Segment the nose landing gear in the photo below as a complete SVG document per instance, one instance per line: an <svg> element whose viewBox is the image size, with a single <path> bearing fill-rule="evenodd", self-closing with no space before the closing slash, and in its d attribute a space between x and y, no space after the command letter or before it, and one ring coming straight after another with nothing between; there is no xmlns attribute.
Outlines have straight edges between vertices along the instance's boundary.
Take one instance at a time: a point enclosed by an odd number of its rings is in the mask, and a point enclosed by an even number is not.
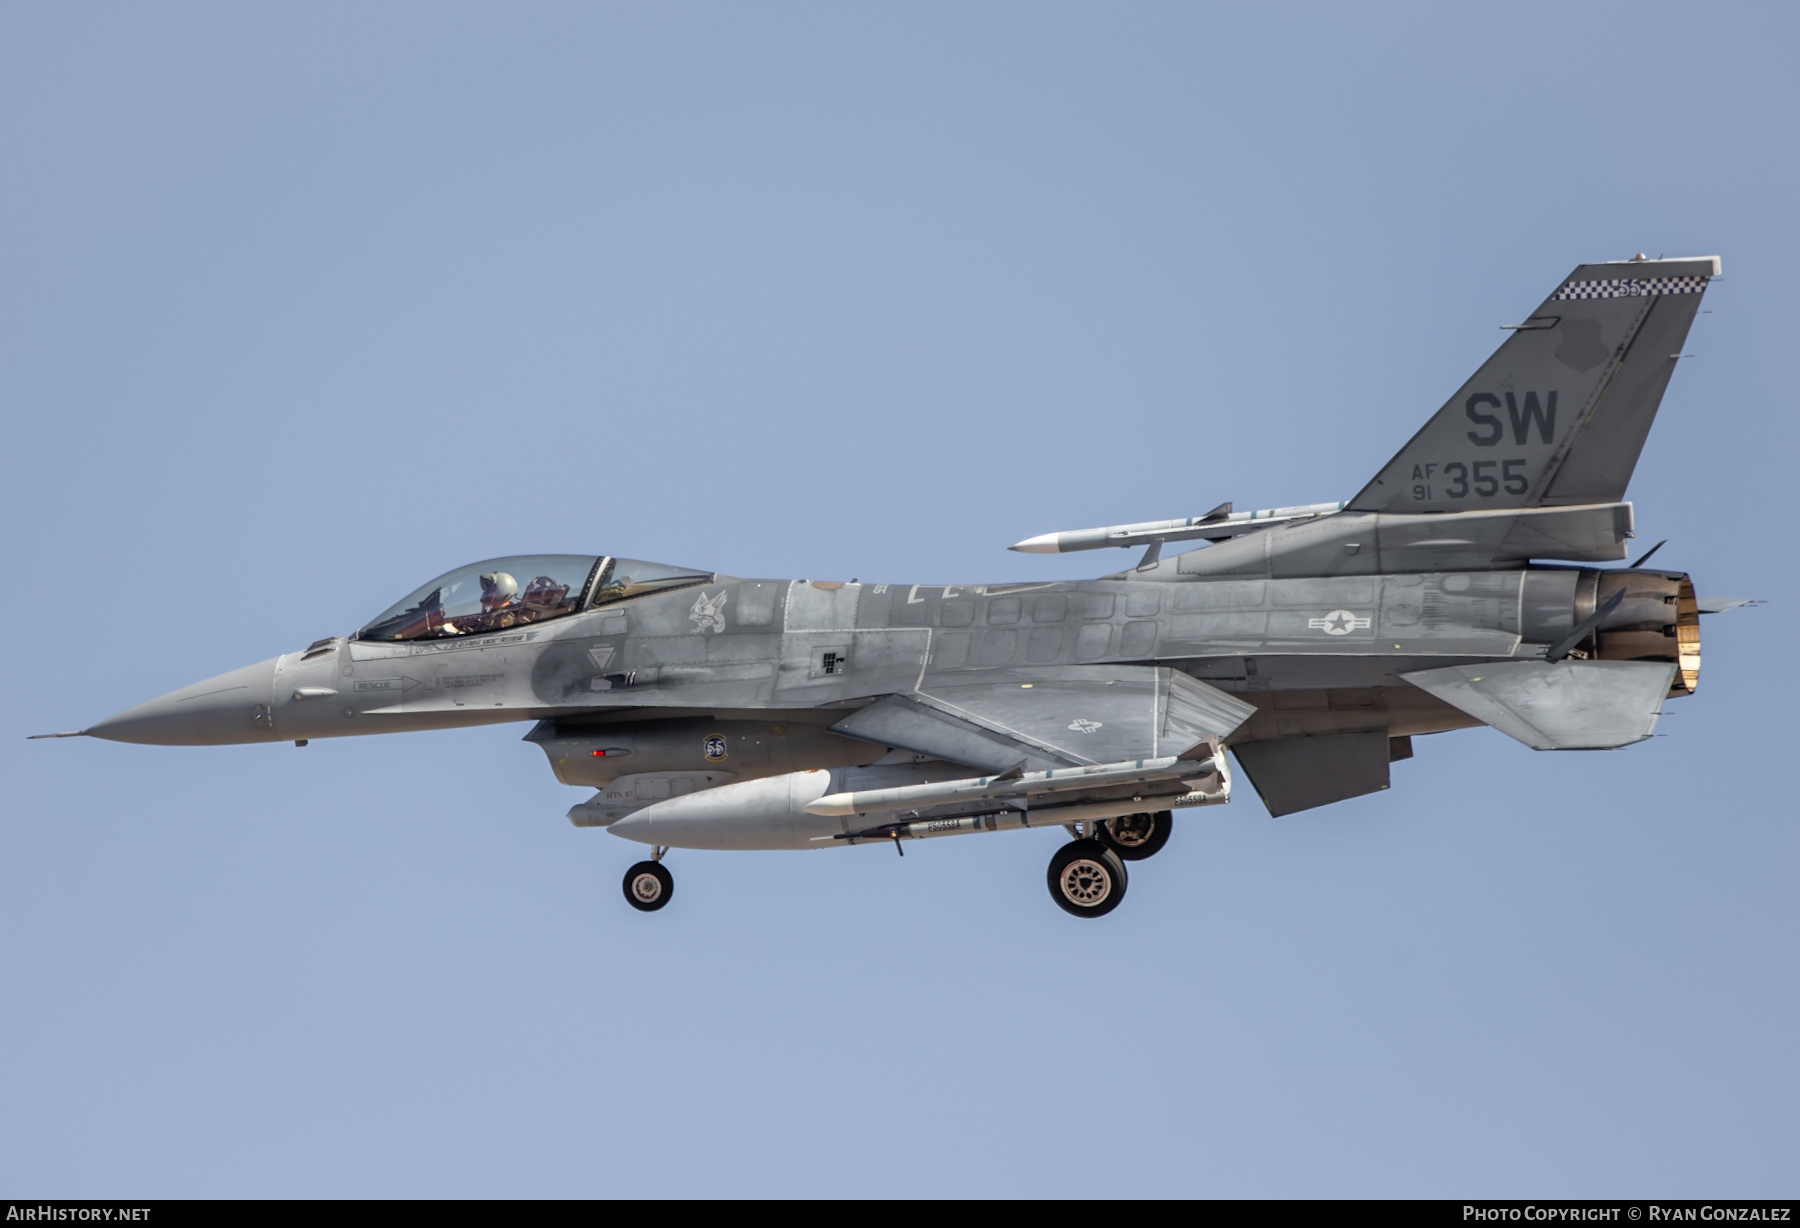
<svg viewBox="0 0 1800 1228"><path fill-rule="evenodd" d="M665 907L672 897L673 887L672 875L660 862L667 849L658 846L653 853L653 859L636 863L627 870L622 886L626 901L638 911L653 912Z"/></svg>

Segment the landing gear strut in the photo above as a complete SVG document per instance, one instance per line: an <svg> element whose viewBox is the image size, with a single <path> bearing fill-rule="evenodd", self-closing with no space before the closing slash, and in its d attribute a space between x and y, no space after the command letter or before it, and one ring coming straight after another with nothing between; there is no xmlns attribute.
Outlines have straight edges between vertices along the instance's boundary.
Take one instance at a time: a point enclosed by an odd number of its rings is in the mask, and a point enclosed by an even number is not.
<svg viewBox="0 0 1800 1228"><path fill-rule="evenodd" d="M1153 813L1138 813L1101 821L1095 825L1095 837L1125 861L1146 860L1161 850L1167 842L1172 830L1172 812L1166 810Z"/></svg>
<svg viewBox="0 0 1800 1228"><path fill-rule="evenodd" d="M666 849L658 846L653 853L653 859L636 863L627 870L622 885L626 901L639 911L652 912L664 907L673 895L673 876L660 862Z"/></svg>
<svg viewBox="0 0 1800 1228"><path fill-rule="evenodd" d="M1126 869L1119 856L1097 839L1082 838L1065 845L1051 858L1047 878L1050 893L1058 905L1073 915L1083 917L1100 917L1116 908L1125 895L1127 884Z"/></svg>

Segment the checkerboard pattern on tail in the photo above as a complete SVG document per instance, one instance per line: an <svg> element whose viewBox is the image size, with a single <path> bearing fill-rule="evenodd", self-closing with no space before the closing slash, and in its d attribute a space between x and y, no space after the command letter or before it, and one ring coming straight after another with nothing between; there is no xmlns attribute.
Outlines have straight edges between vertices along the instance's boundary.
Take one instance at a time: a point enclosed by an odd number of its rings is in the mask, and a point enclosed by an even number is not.
<svg viewBox="0 0 1800 1228"><path fill-rule="evenodd" d="M1698 294L1705 290L1710 279L1704 276L1673 276L1671 277L1629 278L1566 282L1552 297L1557 301L1638 297L1677 294Z"/></svg>

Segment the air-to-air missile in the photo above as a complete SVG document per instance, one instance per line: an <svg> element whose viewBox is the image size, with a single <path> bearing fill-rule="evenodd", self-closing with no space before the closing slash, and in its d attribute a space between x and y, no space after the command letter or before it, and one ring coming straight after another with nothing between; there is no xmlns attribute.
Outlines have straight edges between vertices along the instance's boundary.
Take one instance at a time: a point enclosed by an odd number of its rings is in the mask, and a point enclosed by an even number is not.
<svg viewBox="0 0 1800 1228"><path fill-rule="evenodd" d="M1149 547L1138 567L1145 568L1159 560L1161 548L1167 542L1197 540L1222 541L1259 528L1336 513L1347 506L1341 501L1235 514L1229 501L1202 516L1178 520L1168 520L1044 534L1014 544L1010 550L1027 553L1066 553L1103 548L1145 546Z"/></svg>
<svg viewBox="0 0 1800 1228"><path fill-rule="evenodd" d="M1700 598L1684 572L1596 565L1624 560L1635 519L1624 492L1717 259L1638 259L1577 267L1353 499L1241 513L1224 503L1202 516L1041 535L1011 547L1026 554L1145 547L1132 567L1091 580L944 586L746 579L603 554L522 556L471 564L429 582L357 631L196 683L76 733L166 746L269 742L524 721L560 781L596 790L568 818L653 847L622 884L632 907L653 912L671 900L668 848L805 849L1039 827L1070 832L1047 870L1052 899L1076 917L1104 916L1125 896L1127 862L1151 858L1171 836L1175 813L1231 799L1231 756L1276 817L1384 790L1417 736L1486 724L1537 749L1616 748L1650 737L1665 701L1694 693L1700 668L1699 616L1744 602ZM1164 546L1203 543L1166 559Z"/></svg>

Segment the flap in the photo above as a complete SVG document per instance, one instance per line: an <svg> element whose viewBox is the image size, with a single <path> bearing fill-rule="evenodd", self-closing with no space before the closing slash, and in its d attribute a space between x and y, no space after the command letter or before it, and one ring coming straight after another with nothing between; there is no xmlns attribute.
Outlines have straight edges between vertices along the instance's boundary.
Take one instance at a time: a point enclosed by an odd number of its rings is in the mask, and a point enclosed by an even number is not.
<svg viewBox="0 0 1800 1228"><path fill-rule="evenodd" d="M1521 661L1449 667L1401 674L1403 679L1535 749L1611 749L1649 738L1678 668L1677 664L1646 661Z"/></svg>
<svg viewBox="0 0 1800 1228"><path fill-rule="evenodd" d="M1030 770L1183 754L1198 744L1225 738L1256 710L1250 705L1172 669L1140 666L1068 666L958 674L941 681L929 681L909 695L891 696L836 723L834 733L1000 772L1024 760Z"/></svg>

